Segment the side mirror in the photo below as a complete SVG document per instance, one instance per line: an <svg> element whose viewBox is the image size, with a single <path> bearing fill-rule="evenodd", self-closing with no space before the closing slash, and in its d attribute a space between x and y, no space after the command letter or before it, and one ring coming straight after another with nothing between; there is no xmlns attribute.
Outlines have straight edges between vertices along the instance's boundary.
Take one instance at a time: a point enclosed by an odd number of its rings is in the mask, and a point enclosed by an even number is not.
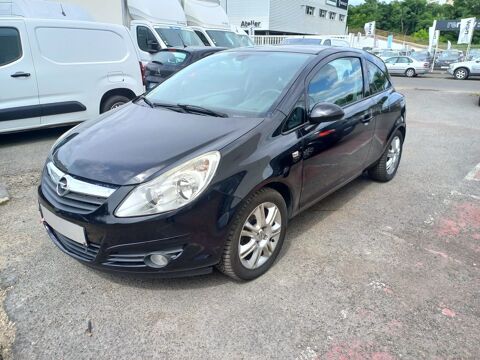
<svg viewBox="0 0 480 360"><path fill-rule="evenodd" d="M337 105L330 103L319 103L314 106L311 112L309 117L309 121L314 124L318 124L324 122L329 122L339 120L343 118L345 114L341 107Z"/></svg>
<svg viewBox="0 0 480 360"><path fill-rule="evenodd" d="M160 49L159 43L155 40L148 40L147 43L147 50L148 52L154 54L152 53L157 53Z"/></svg>

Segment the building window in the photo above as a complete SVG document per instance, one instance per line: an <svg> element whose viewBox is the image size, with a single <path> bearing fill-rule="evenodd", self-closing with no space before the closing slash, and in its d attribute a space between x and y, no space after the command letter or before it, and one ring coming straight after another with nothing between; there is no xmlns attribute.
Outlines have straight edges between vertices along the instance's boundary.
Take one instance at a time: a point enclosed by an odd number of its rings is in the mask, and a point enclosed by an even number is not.
<svg viewBox="0 0 480 360"><path fill-rule="evenodd" d="M319 16L322 18L326 18L327 12L327 10L320 9L319 12Z"/></svg>
<svg viewBox="0 0 480 360"><path fill-rule="evenodd" d="M344 22L345 20L345 15L340 14L339 17L339 21Z"/></svg>
<svg viewBox="0 0 480 360"><path fill-rule="evenodd" d="M315 11L315 7L310 6L306 6L306 13L307 15L311 15L313 16Z"/></svg>
<svg viewBox="0 0 480 360"><path fill-rule="evenodd" d="M335 20L336 18L336 13L331 11L329 13L329 19L331 20Z"/></svg>

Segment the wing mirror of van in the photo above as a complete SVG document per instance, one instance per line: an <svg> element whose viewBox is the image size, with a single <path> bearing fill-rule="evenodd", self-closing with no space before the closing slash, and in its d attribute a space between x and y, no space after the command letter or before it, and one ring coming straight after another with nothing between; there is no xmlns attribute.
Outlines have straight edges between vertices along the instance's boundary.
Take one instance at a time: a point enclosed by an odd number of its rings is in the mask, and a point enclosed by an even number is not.
<svg viewBox="0 0 480 360"><path fill-rule="evenodd" d="M160 48L160 47L159 43L155 40L148 40L147 43L147 51L152 54L155 53L159 52Z"/></svg>
<svg viewBox="0 0 480 360"><path fill-rule="evenodd" d="M339 120L343 118L345 114L341 107L337 105L330 103L319 103L314 106L311 112L309 117L310 123L316 124L325 122L329 122Z"/></svg>

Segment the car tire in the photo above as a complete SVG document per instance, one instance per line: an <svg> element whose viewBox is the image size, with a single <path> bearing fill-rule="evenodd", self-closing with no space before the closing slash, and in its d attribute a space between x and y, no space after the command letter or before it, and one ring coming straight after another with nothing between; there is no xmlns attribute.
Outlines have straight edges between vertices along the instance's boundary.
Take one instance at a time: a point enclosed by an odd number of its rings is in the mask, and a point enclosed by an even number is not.
<svg viewBox="0 0 480 360"><path fill-rule="evenodd" d="M416 73L414 69L412 68L410 68L405 71L405 75L408 77L412 77L416 76Z"/></svg>
<svg viewBox="0 0 480 360"><path fill-rule="evenodd" d="M285 201L280 193L272 189L264 188L245 199L242 203L232 222L221 259L216 268L224 274L236 280L245 281L254 279L264 274L272 266L282 247L288 222L288 214ZM262 210L264 222L257 220L260 215ZM245 249L242 255L240 249ZM255 235L253 237L247 235Z"/></svg>
<svg viewBox="0 0 480 360"><path fill-rule="evenodd" d="M464 80L468 79L469 73L468 69L464 68L465 67L461 67L454 70L454 78L457 80Z"/></svg>
<svg viewBox="0 0 480 360"><path fill-rule="evenodd" d="M387 182L393 179L396 174L401 158L403 150L403 136L400 131L396 131L378 162L372 167L368 169L368 173L371 178L376 181L383 182Z"/></svg>
<svg viewBox="0 0 480 360"><path fill-rule="evenodd" d="M102 104L101 107L101 113L104 113L127 103L131 100L127 97L122 95L113 95L105 100Z"/></svg>

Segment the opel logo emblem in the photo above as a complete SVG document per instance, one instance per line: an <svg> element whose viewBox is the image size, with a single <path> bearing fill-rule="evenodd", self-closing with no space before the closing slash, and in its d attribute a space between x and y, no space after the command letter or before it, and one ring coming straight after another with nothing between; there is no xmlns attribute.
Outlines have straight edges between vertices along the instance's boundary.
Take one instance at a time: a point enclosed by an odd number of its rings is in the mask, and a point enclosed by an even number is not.
<svg viewBox="0 0 480 360"><path fill-rule="evenodd" d="M58 182L56 187L56 191L58 195L62 197L66 195L69 192L67 179L64 177L62 177Z"/></svg>

